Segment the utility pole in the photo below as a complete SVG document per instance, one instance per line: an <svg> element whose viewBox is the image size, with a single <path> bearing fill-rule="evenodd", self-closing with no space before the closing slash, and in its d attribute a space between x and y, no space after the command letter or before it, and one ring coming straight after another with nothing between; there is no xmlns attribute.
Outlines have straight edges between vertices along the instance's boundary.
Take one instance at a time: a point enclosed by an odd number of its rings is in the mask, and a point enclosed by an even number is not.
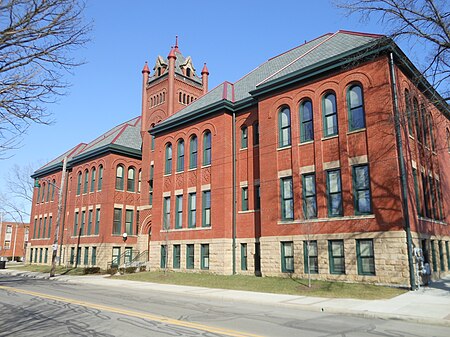
<svg viewBox="0 0 450 337"><path fill-rule="evenodd" d="M50 273L50 277L54 277L56 275L55 274L57 255L59 236L59 229L61 220L62 206L62 201L64 185L66 173L67 160L67 156L65 156L63 162L62 175L61 179L61 183L59 191L58 202L57 218L55 232L54 237L54 241L52 247L52 265Z"/></svg>

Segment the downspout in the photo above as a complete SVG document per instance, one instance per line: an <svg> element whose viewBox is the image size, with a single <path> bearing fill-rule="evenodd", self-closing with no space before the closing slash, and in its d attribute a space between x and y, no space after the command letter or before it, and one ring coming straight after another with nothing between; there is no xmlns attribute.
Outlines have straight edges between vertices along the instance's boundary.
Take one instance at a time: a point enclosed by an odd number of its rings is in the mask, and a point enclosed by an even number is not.
<svg viewBox="0 0 450 337"><path fill-rule="evenodd" d="M232 160L233 164L232 173L232 179L233 183L232 192L232 201L233 205L232 216L232 256L233 262L232 260L233 275L237 274L236 273L236 202L237 204L236 195L236 115L234 110L232 116Z"/></svg>
<svg viewBox="0 0 450 337"><path fill-rule="evenodd" d="M412 252L412 240L410 226L409 212L407 194L407 188L408 184L402 145L402 139L400 125L400 120L398 108L398 100L396 80L394 64L393 54L392 51L389 55L389 59L391 80L391 86L394 102L394 117L396 140L397 149L400 172L400 177L403 213L405 220L405 224L404 228L406 233L409 274L411 290L416 290L415 277L414 272Z"/></svg>

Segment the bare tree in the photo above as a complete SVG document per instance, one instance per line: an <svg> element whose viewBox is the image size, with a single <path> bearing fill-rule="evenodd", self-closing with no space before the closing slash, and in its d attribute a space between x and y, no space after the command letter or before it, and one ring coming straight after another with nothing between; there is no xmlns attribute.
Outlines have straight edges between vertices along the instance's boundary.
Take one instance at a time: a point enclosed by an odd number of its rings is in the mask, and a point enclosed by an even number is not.
<svg viewBox="0 0 450 337"><path fill-rule="evenodd" d="M443 96L446 101L450 101L450 4L448 0L335 0L337 6L346 10L349 15L358 14L364 22L373 19L379 20L386 30L385 34L394 39L405 38L417 52L424 55L419 65L423 74Z"/></svg>
<svg viewBox="0 0 450 337"><path fill-rule="evenodd" d="M14 165L6 178L5 191L0 193L0 209L7 217L16 222L23 223L29 223L31 206L33 195L34 180L30 176L32 175L35 169L33 164L29 164L22 167L18 165Z"/></svg>
<svg viewBox="0 0 450 337"><path fill-rule="evenodd" d="M86 44L92 24L84 22L83 13L85 5L82 0L0 0L0 158L4 157L6 152L19 146L23 134L31 123L51 124L50 116L46 109L46 105L55 101L58 96L65 94L68 84L64 79L64 74L83 63L73 57L73 50Z"/></svg>

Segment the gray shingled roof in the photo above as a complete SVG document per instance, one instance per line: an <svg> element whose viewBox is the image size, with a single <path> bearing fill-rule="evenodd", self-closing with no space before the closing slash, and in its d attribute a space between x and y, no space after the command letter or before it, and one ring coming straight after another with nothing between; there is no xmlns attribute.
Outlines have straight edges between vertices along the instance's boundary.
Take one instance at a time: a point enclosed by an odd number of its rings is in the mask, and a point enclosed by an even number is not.
<svg viewBox="0 0 450 337"><path fill-rule="evenodd" d="M40 172L44 173L49 170L56 169L62 162L66 155L68 158L68 165L70 166L71 162L76 161L77 158L89 156L91 154L95 154L96 151L111 145L117 145L127 149L141 151L141 137L140 133L141 123L141 117L138 116L111 129L87 144L81 143L48 163L34 172L38 177Z"/></svg>
<svg viewBox="0 0 450 337"><path fill-rule="evenodd" d="M311 66L322 61L336 57L355 48L361 47L383 37L382 35L374 35L343 31L339 31L333 34L329 33L270 59L234 83L224 82L186 107L163 121L160 125L185 117L200 109L225 99L235 103L251 97L250 92L262 85L288 74Z"/></svg>

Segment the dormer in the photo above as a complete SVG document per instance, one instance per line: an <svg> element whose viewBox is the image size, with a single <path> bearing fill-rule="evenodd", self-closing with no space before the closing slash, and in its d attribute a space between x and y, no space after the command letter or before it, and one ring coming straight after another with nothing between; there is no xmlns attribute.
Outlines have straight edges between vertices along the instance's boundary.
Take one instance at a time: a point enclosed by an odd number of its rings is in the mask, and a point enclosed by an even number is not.
<svg viewBox="0 0 450 337"><path fill-rule="evenodd" d="M192 60L190 56L188 56L182 64L181 62L179 66L185 76L191 78L195 75L195 69L192 63Z"/></svg>
<svg viewBox="0 0 450 337"><path fill-rule="evenodd" d="M154 76L158 77L164 74L166 71L168 67L166 60L165 60L160 56L158 56L156 62L156 63L153 69L154 71Z"/></svg>

